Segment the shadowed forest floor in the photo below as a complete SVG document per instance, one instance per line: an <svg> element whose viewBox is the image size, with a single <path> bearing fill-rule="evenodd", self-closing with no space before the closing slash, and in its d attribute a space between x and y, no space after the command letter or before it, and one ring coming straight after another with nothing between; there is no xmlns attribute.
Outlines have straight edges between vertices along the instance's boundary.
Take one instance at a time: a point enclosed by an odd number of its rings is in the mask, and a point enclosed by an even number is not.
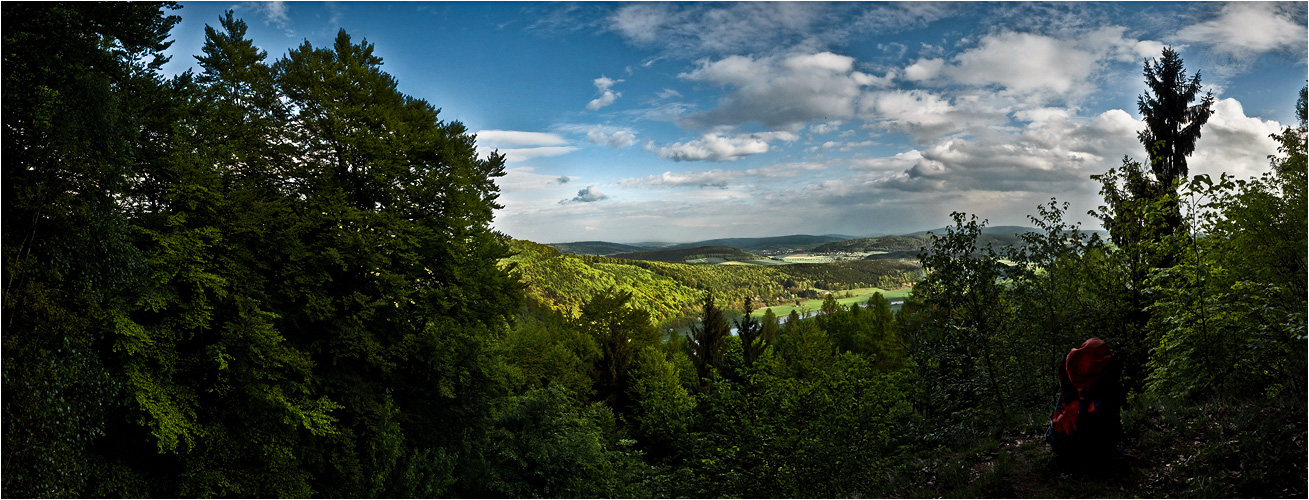
<svg viewBox="0 0 1309 500"><path fill-rule="evenodd" d="M1123 450L1131 456L1096 465L1076 464L1053 454L1044 438L1044 429L1032 428L982 440L967 450L919 457L910 471L898 479L897 497L986 498L1304 498L1307 490L1306 421L1304 401L1237 406L1219 401L1196 405L1146 404L1124 412Z"/></svg>

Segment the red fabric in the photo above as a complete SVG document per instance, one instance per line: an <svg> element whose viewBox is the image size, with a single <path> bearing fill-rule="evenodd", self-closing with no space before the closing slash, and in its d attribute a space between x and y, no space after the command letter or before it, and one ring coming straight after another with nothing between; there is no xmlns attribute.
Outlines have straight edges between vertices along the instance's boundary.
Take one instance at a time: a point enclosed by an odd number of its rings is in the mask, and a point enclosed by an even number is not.
<svg viewBox="0 0 1309 500"><path fill-rule="evenodd" d="M1055 429L1062 434L1070 435L1076 430L1082 392L1088 390L1110 366L1114 352L1099 338L1089 338L1078 348L1071 349L1065 360L1065 373L1078 392L1078 398L1067 402L1061 407L1056 409L1053 419ZM1095 411L1096 402L1092 401L1087 412Z"/></svg>
<svg viewBox="0 0 1309 500"><path fill-rule="evenodd" d="M1088 390L1110 366L1114 352L1101 340L1097 338L1089 338L1079 348L1071 349L1066 359L1066 369L1069 379L1079 391Z"/></svg>
<svg viewBox="0 0 1309 500"><path fill-rule="evenodd" d="M1079 400L1074 399L1066 404L1061 408L1057 409L1053 419L1054 426L1057 431L1066 435L1071 435L1076 429L1076 422L1078 414L1079 404Z"/></svg>

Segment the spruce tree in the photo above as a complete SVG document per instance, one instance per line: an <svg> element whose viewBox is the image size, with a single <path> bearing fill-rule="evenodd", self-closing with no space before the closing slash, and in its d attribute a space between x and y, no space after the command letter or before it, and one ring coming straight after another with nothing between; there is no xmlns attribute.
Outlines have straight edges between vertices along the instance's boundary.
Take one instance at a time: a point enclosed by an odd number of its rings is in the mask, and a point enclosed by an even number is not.
<svg viewBox="0 0 1309 500"><path fill-rule="evenodd" d="M1151 160L1150 165L1156 179L1163 189L1170 189L1175 180L1187 178L1188 173L1186 158L1194 152L1196 143L1201 135L1201 128L1212 114L1213 94L1207 92L1196 105L1191 104L1199 95L1201 88L1199 70L1188 80L1181 58L1171 47L1165 47L1160 59L1145 62L1143 71L1148 90L1137 98L1139 109L1147 128L1139 132L1138 136Z"/></svg>

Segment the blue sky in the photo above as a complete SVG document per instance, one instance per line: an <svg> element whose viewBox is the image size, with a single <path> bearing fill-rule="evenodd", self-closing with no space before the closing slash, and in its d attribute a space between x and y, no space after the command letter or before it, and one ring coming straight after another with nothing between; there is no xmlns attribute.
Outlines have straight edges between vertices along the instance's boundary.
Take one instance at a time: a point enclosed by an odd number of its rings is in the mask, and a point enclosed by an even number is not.
<svg viewBox="0 0 1309 500"><path fill-rule="evenodd" d="M441 107L443 119L460 121L478 135L479 148L509 155L495 227L511 236L541 242L596 240L635 242L803 234L893 234L945 226L951 211L967 211L998 225L1027 225L1027 216L1052 197L1071 203L1070 217L1098 229L1086 212L1098 206L1098 185L1088 177L1118 165L1124 155L1142 158L1136 97L1143 92L1142 63L1169 45L1180 51L1189 74L1198 70L1218 101L1190 162L1192 173L1259 175L1277 149L1268 136L1293 122L1294 101L1308 77L1305 2L890 3L322 2L183 2L166 73L195 69L205 27L230 8L250 25L249 36L275 60L304 41L328 47L339 28L373 44L402 91Z"/></svg>

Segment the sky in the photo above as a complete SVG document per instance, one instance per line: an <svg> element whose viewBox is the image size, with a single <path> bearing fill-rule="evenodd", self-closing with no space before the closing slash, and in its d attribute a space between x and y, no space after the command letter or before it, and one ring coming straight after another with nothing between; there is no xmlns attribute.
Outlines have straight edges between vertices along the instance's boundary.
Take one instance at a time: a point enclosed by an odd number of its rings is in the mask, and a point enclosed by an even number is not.
<svg viewBox="0 0 1309 500"><path fill-rule="evenodd" d="M617 242L684 242L715 238L834 234L857 236L899 234L946 226L953 211L967 212L994 225L1031 225L1027 217L1053 198L1071 205L1066 218L1098 230L1098 221L1086 213L1101 204L1094 176L1121 164L1123 156L1144 159L1137 99L1144 92L1143 63L1171 45L1216 99L1190 163L1191 174L1258 176L1277 147L1269 136L1294 123L1295 100L1307 77L1306 2L1096 2L1092 3L924 2L541 3L533 2L182 2L166 74L196 70L205 30L230 8L251 26L247 35L275 61L303 42L329 47L339 29L372 44L403 93L426 100L476 135L480 154L498 151L508 159L494 227L512 237L546 243L598 240Z"/></svg>

